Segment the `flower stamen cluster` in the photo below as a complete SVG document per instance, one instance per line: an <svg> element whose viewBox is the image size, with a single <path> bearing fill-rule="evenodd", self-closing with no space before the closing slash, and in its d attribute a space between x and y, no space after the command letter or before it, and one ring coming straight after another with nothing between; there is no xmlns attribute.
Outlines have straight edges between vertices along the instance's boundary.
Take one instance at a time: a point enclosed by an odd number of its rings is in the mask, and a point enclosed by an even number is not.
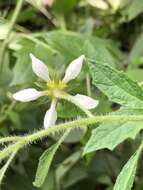
<svg viewBox="0 0 143 190"><path fill-rule="evenodd" d="M54 98L58 98L56 96L57 92L61 92L59 93L65 92L66 87L67 89L67 84L64 82L60 80L59 81L53 80L51 80L47 82L47 87L48 87L47 91L46 91L48 96L49 96L53 99Z"/></svg>

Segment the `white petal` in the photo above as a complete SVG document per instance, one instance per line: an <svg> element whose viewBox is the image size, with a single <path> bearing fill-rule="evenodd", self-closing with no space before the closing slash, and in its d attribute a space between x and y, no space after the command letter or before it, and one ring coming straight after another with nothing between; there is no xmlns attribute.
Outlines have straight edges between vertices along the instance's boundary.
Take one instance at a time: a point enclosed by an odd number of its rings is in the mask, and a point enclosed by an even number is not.
<svg viewBox="0 0 143 190"><path fill-rule="evenodd" d="M32 67L33 71L37 76L45 81L49 81L50 80L49 75L48 68L42 61L37 58L32 54L30 52L30 57L32 61Z"/></svg>
<svg viewBox="0 0 143 190"><path fill-rule="evenodd" d="M63 81L66 83L71 80L76 78L80 72L82 67L83 61L85 56L83 55L80 56L80 57L72 61L68 67L67 67Z"/></svg>
<svg viewBox="0 0 143 190"><path fill-rule="evenodd" d="M13 98L16 100L23 102L27 102L35 100L41 96L43 95L43 93L39 91L35 90L37 89L31 88L27 88L29 89L26 89L19 91L14 94L13 93Z"/></svg>
<svg viewBox="0 0 143 190"><path fill-rule="evenodd" d="M87 109L92 109L96 107L97 107L97 106L99 102L98 100L94 100L93 98L83 95L78 94L74 96L75 101L76 101L81 105Z"/></svg>
<svg viewBox="0 0 143 190"><path fill-rule="evenodd" d="M54 126L57 119L57 113L55 109L56 105L55 101L53 102L52 103L49 110L46 112L44 119L44 128L47 129L49 127Z"/></svg>

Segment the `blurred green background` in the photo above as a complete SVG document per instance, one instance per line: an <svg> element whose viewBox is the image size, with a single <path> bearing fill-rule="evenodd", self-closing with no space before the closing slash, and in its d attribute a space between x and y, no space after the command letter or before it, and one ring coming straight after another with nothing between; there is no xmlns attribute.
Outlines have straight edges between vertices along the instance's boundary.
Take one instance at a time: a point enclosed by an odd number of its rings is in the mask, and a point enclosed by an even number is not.
<svg viewBox="0 0 143 190"><path fill-rule="evenodd" d="M32 72L31 63L29 56L31 52L47 64L51 76L59 78L63 76L66 66L74 59L83 53L88 58L107 62L114 67L120 70L124 70L129 77L141 84L143 80L143 0L42 0L23 0L23 4L15 25L10 32L8 42L2 57L0 53L1 70L0 77L0 136L17 135L23 135L42 128L43 118L45 112L49 106L50 101L45 97L35 102L27 103L17 103L12 98L12 94L18 90L28 87L32 87L36 85L40 89L40 83ZM129 139L119 145L112 152L106 149L96 152L80 159L78 152L79 148L86 143L90 133L81 140L80 131L77 131L69 136L70 142L64 143L56 155L49 173L44 184L39 190L76 190L112 190L115 182L116 178L122 167L135 150L141 137L140 133L134 142ZM31 185L34 179L39 157L42 153L47 148L56 140L51 137L45 139L32 145L26 149L21 150L13 161L8 171L3 183L2 189L7 190L34 190L39 189ZM17 0L0 0L0 51L2 51L2 44L6 41L10 26L12 16L14 12ZM102 114L117 110L119 105L108 101L106 96L94 87L91 87L92 95L101 102L94 113ZM57 107L59 123L74 119L81 114L76 108L68 103L61 101ZM75 81L71 82L69 90L73 93L82 93L86 94L86 80L84 76L87 71L86 65L79 78ZM142 173L143 167L142 162L140 162L133 189L138 190L143 190L143 177Z"/></svg>

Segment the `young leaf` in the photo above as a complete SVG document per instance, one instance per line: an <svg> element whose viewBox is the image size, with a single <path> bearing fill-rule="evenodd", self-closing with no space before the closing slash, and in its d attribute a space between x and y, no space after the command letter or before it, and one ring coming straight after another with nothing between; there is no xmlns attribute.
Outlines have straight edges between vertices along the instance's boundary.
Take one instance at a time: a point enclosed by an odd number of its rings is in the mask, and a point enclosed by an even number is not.
<svg viewBox="0 0 143 190"><path fill-rule="evenodd" d="M90 61L89 63L89 67L91 75L93 79L93 84L98 87L101 91L107 95L111 101L116 102L122 105L134 108L134 107L138 108L142 108L143 106L143 92L141 88L139 87L137 83L133 81L125 75L125 73L118 71L115 69L104 63L104 64L98 61Z"/></svg>
<svg viewBox="0 0 143 190"><path fill-rule="evenodd" d="M131 190L135 176L136 171L137 167L137 163L141 152L143 147L143 142L138 149L129 160L125 165L117 178L115 185L113 189L114 190Z"/></svg>
<svg viewBox="0 0 143 190"><path fill-rule="evenodd" d="M10 164L15 156L16 152L13 152L10 156L6 163L5 164L0 170L0 186L2 182L2 181L7 170Z"/></svg>
<svg viewBox="0 0 143 190"><path fill-rule="evenodd" d="M122 122L122 121L120 122L104 123L99 126L99 127L94 129L91 136L84 149L83 155L84 153L84 155L88 153L102 149L107 148L110 150L112 150L119 144L125 140L125 139L130 138L134 139L141 129L143 129L143 122ZM131 114L129 115L136 114L143 114L143 110L129 109L123 108L118 111L113 113L115 116L115 114L122 115L127 114L125 115Z"/></svg>
<svg viewBox="0 0 143 190"><path fill-rule="evenodd" d="M33 182L34 186L38 187L42 187L41 186L44 182L47 175L49 171L50 166L52 162L54 156L57 150L68 134L69 132L69 130L64 133L64 134L57 143L53 145L48 149L44 152L40 158L38 165L37 171L36 174L35 181Z"/></svg>

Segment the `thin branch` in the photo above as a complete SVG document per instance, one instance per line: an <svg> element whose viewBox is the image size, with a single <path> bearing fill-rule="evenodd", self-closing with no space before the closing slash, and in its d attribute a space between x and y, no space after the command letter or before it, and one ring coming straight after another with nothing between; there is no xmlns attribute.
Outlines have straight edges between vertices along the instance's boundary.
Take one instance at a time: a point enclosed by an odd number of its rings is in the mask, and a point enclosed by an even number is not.
<svg viewBox="0 0 143 190"><path fill-rule="evenodd" d="M14 142L19 140L23 137L15 136L11 136L7 137L4 137L0 138L0 144L9 143L10 142Z"/></svg>
<svg viewBox="0 0 143 190"><path fill-rule="evenodd" d="M18 151L16 151L12 153L9 158L5 165L1 168L0 173L0 186L1 184L1 183L8 168L15 156L17 152Z"/></svg>
<svg viewBox="0 0 143 190"><path fill-rule="evenodd" d="M6 35L5 39L2 44L1 46L0 53L0 74L2 71L3 65L5 53L5 51L7 47L9 42L9 38L15 24L19 14L22 7L23 0L17 0L17 2L16 7L12 16L12 18L9 25L9 29Z"/></svg>
<svg viewBox="0 0 143 190"><path fill-rule="evenodd" d="M91 96L91 91L90 78L88 73L86 76L86 80L87 94L89 96Z"/></svg>

